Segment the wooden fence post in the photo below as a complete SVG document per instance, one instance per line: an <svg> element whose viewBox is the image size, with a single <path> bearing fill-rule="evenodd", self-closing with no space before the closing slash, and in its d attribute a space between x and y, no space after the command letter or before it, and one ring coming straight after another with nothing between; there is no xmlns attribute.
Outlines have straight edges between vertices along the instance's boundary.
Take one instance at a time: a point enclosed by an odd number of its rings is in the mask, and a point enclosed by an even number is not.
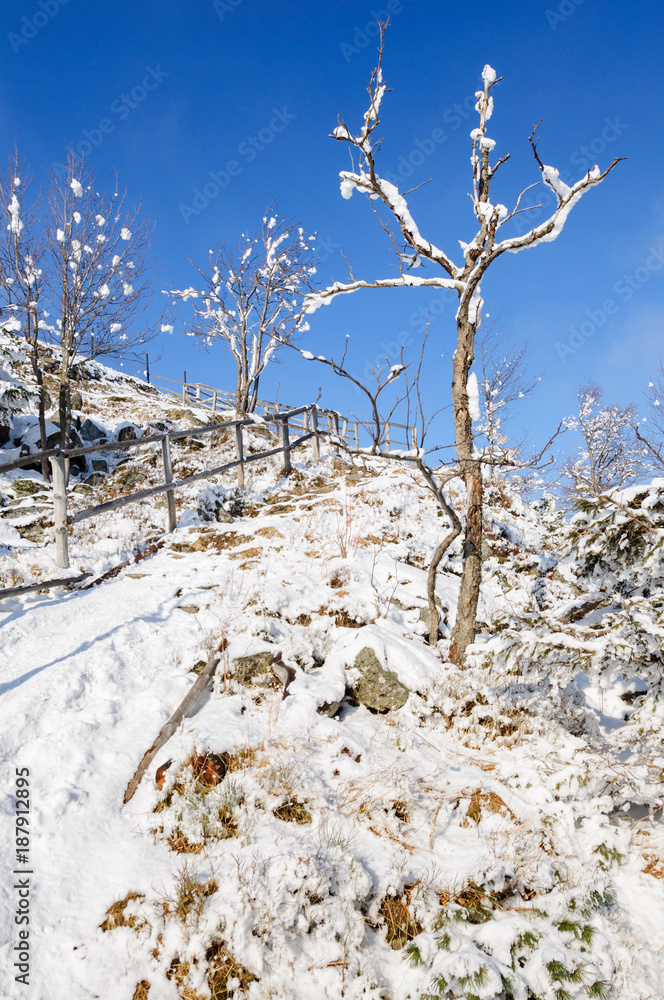
<svg viewBox="0 0 664 1000"><path fill-rule="evenodd" d="M311 411L311 420L312 430L314 435L313 440L313 456L315 461L320 461L320 442L318 434L318 428L317 409L314 404Z"/></svg>
<svg viewBox="0 0 664 1000"><path fill-rule="evenodd" d="M245 485L244 470L244 457L243 444L242 425L238 423L235 427L236 439L236 447L237 457L240 463L237 467L237 476L238 486L243 489Z"/></svg>
<svg viewBox="0 0 664 1000"><path fill-rule="evenodd" d="M359 423L355 421L354 427L355 445L358 450L360 446L359 439Z"/></svg>
<svg viewBox="0 0 664 1000"><path fill-rule="evenodd" d="M338 439L340 435L339 420L339 416L336 412L332 414L332 420L334 433ZM335 444L333 447L334 454L339 455L340 451L339 446Z"/></svg>
<svg viewBox="0 0 664 1000"><path fill-rule="evenodd" d="M56 565L60 568L69 568L68 545L67 498L65 460L64 456L55 456L50 459L52 470L52 481L54 504L55 537L56 549Z"/></svg>
<svg viewBox="0 0 664 1000"><path fill-rule="evenodd" d="M412 435L412 445L413 449L417 450L418 448L417 432L417 428L418 427L414 426L411 431Z"/></svg>
<svg viewBox="0 0 664 1000"><path fill-rule="evenodd" d="M183 405L186 405L187 401L187 386L186 381L184 384L183 382L182 399Z"/></svg>
<svg viewBox="0 0 664 1000"><path fill-rule="evenodd" d="M162 454L164 470L164 479L166 484L170 484L173 480L171 459L170 452L170 438L166 435L162 440ZM168 515L168 527L167 529L169 533L175 530L177 521L175 499L173 490L166 491Z"/></svg>
<svg viewBox="0 0 664 1000"><path fill-rule="evenodd" d="M216 412L217 406L217 391L216 388L213 392L212 409L213 412Z"/></svg>
<svg viewBox="0 0 664 1000"><path fill-rule="evenodd" d="M390 425L388 422L385 426L385 448L388 453L390 450Z"/></svg>
<svg viewBox="0 0 664 1000"><path fill-rule="evenodd" d="M290 448L289 427L287 418L283 418L281 421L281 430L283 447L284 463L284 471L287 476L291 471Z"/></svg>

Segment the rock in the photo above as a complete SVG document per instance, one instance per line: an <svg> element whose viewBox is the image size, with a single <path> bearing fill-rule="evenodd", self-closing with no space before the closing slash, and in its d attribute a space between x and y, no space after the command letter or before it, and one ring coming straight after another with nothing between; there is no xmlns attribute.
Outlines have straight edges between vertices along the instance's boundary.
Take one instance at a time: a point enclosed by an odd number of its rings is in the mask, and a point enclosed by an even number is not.
<svg viewBox="0 0 664 1000"><path fill-rule="evenodd" d="M184 421L187 421L190 427L198 427L205 426L205 422L199 419L188 409L172 409L168 411L168 418L176 423Z"/></svg>
<svg viewBox="0 0 664 1000"><path fill-rule="evenodd" d="M335 455L332 460L332 465L335 470L347 472L354 469L352 462L345 458L341 455Z"/></svg>
<svg viewBox="0 0 664 1000"><path fill-rule="evenodd" d="M85 496L89 496L93 494L92 484L89 484L86 482L74 486L73 492ZM88 478L93 478L92 476Z"/></svg>
<svg viewBox="0 0 664 1000"><path fill-rule="evenodd" d="M233 519L232 515L220 504L215 508L215 521L223 523L232 523Z"/></svg>
<svg viewBox="0 0 664 1000"><path fill-rule="evenodd" d="M0 446L4 445L9 441L10 437L10 430L8 426L0 423Z"/></svg>
<svg viewBox="0 0 664 1000"><path fill-rule="evenodd" d="M242 684L250 684L256 678L262 675L271 675L271 666L276 655L269 652L263 652L237 658L232 661L235 668L235 678Z"/></svg>
<svg viewBox="0 0 664 1000"><path fill-rule="evenodd" d="M378 712L384 712L401 708L409 698L409 691L398 679L397 675L381 665L373 649L365 646L358 654L353 665L361 674L360 680L354 685L353 692L358 701L366 707Z"/></svg>
<svg viewBox="0 0 664 1000"><path fill-rule="evenodd" d="M17 526L16 529L23 539L40 544L45 541L45 529L48 525L48 521L45 520L41 521L37 521L29 525L23 526Z"/></svg>
<svg viewBox="0 0 664 1000"><path fill-rule="evenodd" d="M79 432L82 439L88 442L93 442L107 439L107 435L104 429L89 418L86 418L81 424Z"/></svg>
<svg viewBox="0 0 664 1000"><path fill-rule="evenodd" d="M95 472L108 472L108 464L106 460L102 459L92 459L91 463L92 467Z"/></svg>
<svg viewBox="0 0 664 1000"><path fill-rule="evenodd" d="M490 559L494 554L494 553L491 547L487 541L483 538L481 542L481 557L482 561Z"/></svg>
<svg viewBox="0 0 664 1000"><path fill-rule="evenodd" d="M139 484L144 482L147 478L146 474L137 470L133 470L118 478L118 484L123 488L123 492Z"/></svg>
<svg viewBox="0 0 664 1000"><path fill-rule="evenodd" d="M47 488L44 483L31 479L18 479L11 482L11 488L18 497L30 496L44 492Z"/></svg>
<svg viewBox="0 0 664 1000"><path fill-rule="evenodd" d="M105 480L105 476L100 472L95 471L85 478L84 483L85 486L92 487L101 485ZM94 462L93 467L94 469Z"/></svg>
<svg viewBox="0 0 664 1000"><path fill-rule="evenodd" d="M121 427L117 434L117 440L122 441L133 440L137 438L136 428L132 425L128 424Z"/></svg>
<svg viewBox="0 0 664 1000"><path fill-rule="evenodd" d="M331 718L335 716L339 710L341 704L341 700L337 701L322 703L317 709L318 714L327 716Z"/></svg>
<svg viewBox="0 0 664 1000"><path fill-rule="evenodd" d="M189 614L197 614L200 610L199 606L193 604L188 605L183 605L179 606L179 610L181 610Z"/></svg>
<svg viewBox="0 0 664 1000"><path fill-rule="evenodd" d="M76 391L70 393L70 406L73 411L78 411L82 410L83 406L83 399L81 393Z"/></svg>

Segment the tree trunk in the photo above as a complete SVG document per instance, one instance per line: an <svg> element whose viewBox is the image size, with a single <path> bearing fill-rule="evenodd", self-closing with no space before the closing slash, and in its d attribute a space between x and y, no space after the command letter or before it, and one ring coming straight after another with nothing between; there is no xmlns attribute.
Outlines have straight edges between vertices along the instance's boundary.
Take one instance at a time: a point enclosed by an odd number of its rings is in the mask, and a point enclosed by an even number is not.
<svg viewBox="0 0 664 1000"><path fill-rule="evenodd" d="M481 580L482 496L482 470L480 460L475 457L468 394L468 374L474 358L474 343L476 324L470 319L469 312L473 306L471 297L474 289L468 288L463 294L457 317L457 348L454 356L452 390L457 458L466 488L466 520L463 553L463 571L450 652L451 661L460 665L464 663L466 647L474 641L476 630L476 620Z"/></svg>
<svg viewBox="0 0 664 1000"><path fill-rule="evenodd" d="M257 402L258 388L259 377L258 379L258 375L254 380L252 385L251 394L247 407L247 412L254 413Z"/></svg>
<svg viewBox="0 0 664 1000"><path fill-rule="evenodd" d="M468 470L464 476L467 494L466 526L463 553L464 558L461 584L459 594L457 611L450 652L450 658L454 663L464 664L466 647L475 640L477 611L481 581L482 502L482 480L481 465L479 461L472 463L473 468Z"/></svg>

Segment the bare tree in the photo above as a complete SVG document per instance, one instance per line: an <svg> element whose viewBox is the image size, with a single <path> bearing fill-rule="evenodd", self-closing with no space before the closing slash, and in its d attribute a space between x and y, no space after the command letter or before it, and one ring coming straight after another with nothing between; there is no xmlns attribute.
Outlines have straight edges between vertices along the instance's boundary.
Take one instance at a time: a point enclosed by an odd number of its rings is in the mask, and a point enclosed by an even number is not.
<svg viewBox="0 0 664 1000"><path fill-rule="evenodd" d="M453 289L460 299L456 317L457 341L453 359L452 392L456 452L467 495L463 572L451 653L453 661L463 663L467 646L474 640L481 575L482 503L482 467L480 457L475 453L467 383L474 358L475 340L482 303L480 284L490 265L506 252L517 252L558 237L572 208L588 190L600 183L618 162L616 158L603 173L596 165L571 187L562 181L556 169L543 163L538 153L535 127L529 138L542 180L556 195L556 207L548 218L525 233L499 240L497 232L519 213L530 209L519 207L525 191L520 194L512 210L490 200L490 189L496 171L509 157L509 153L491 164L495 141L487 136L487 126L493 110L492 90L499 79L488 64L482 72L483 89L477 92L478 126L471 131L472 202L478 228L470 243L460 241L464 262L460 265L421 233L399 188L380 177L375 161L382 142L375 132L380 124L380 109L386 90L382 69L385 24L380 24L379 58L368 85L369 105L358 132L352 132L341 118L332 137L349 145L352 169L341 171L341 194L348 199L355 189L386 209L386 217L379 216L397 254L399 276L374 280L356 280L351 272L349 283L337 282L309 298L307 308L310 313L334 297L366 288L429 286ZM412 274L412 267L425 261L434 265L438 273L429 279Z"/></svg>
<svg viewBox="0 0 664 1000"><path fill-rule="evenodd" d="M391 364L385 357L385 366L370 367L372 382L370 387L351 373L345 366L348 338L340 361L299 350L300 355L308 361L315 361L331 368L338 376L351 382L369 404L370 417L363 425L367 432L370 444L366 447L350 447L345 439L334 437L334 443L350 455L373 456L408 465L419 472L441 511L449 520L449 530L434 550L427 574L427 597L429 609L429 641L432 646L438 641L440 616L435 594L436 577L439 566L449 548L462 531L462 524L445 491L446 484L460 475L457 467L434 469L428 460L425 445L426 436L437 413L426 414L420 387L420 380L428 336L427 326L418 365L410 378L402 356L401 363ZM389 423L395 412L405 404L407 410L407 425L414 425L415 436L413 448L406 452L389 448L387 433ZM379 398L387 388L392 386L403 374L404 389L392 402L383 416L380 412Z"/></svg>
<svg viewBox="0 0 664 1000"><path fill-rule="evenodd" d="M603 389L595 383L591 382L577 388L578 416L566 421L568 428L580 431L584 441L575 455L566 459L563 466L563 474L567 487L566 491L569 498L598 497L613 489L618 489L630 484L646 467L644 448L635 436L634 427L637 420L637 411L633 404L622 407L616 404L602 404Z"/></svg>
<svg viewBox="0 0 664 1000"><path fill-rule="evenodd" d="M0 202L7 213L8 220L0 239L0 306L7 317L3 324L8 329L21 332L28 346L27 351L37 386L37 400L41 450L47 450L47 440L45 415L46 397L39 348L40 321L39 306L45 283L43 271L44 246L39 217L39 195L33 198L31 188L31 174L15 149L6 169L0 176ZM42 459L42 474L45 480L49 479L48 460Z"/></svg>
<svg viewBox="0 0 664 1000"><path fill-rule="evenodd" d="M238 413L252 412L256 404L260 377L279 347L290 342L297 333L305 332L308 328L301 311L302 296L312 289L311 279L315 273L314 236L307 236L301 226L272 214L275 206L270 206L264 218L260 235L244 236L235 248L224 244L210 253L209 272L197 268L205 283L202 291L191 288L169 293L182 300L202 300L202 305L194 305L194 322L192 330L207 347L217 340L223 341L231 352L237 369L235 403Z"/></svg>
<svg viewBox="0 0 664 1000"><path fill-rule="evenodd" d="M98 356L119 357L138 357L146 342L156 335L158 322L146 327L140 320L150 300L151 263L149 255L152 226L137 207L127 206L126 193L120 192L116 177L101 193L95 189L95 177L71 156L63 176L51 173L46 234L48 251L47 270L50 310L56 321L48 327L60 346L59 405L61 443L64 448L68 444L70 413L70 380L75 361L84 361Z"/></svg>

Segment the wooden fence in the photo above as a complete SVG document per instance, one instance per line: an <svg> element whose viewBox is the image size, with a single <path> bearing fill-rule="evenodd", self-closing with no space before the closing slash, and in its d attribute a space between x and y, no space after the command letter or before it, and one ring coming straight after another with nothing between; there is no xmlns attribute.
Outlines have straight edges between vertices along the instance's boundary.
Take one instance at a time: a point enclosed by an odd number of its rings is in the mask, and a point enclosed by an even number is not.
<svg viewBox="0 0 664 1000"><path fill-rule="evenodd" d="M242 419L184 430L174 430L121 441L100 441L87 445L64 449L58 447L26 455L0 466L0 474L49 459L52 467L56 556L56 566L69 569L68 527L88 518L164 493L167 498L167 532L173 531L176 525L175 490L218 474L236 469L238 486L244 487L244 468L248 464L282 452L285 472L291 472L291 449L312 440L314 459L320 460L320 438L327 439L337 454L342 443L358 450L364 437L368 438L369 424L347 418L335 411L321 409L316 404L281 410L276 405L258 400L264 412L262 417L253 415ZM127 449L148 444L160 444L164 479L162 484L105 502L70 515L68 511L67 486L70 459L75 457ZM234 431L237 457L234 461L174 481L170 447L172 441L229 429ZM209 386L160 379L180 388L165 390L166 394L176 397L186 404L205 407L215 412L235 407L233 394ZM280 444L276 447L249 455L245 455L243 429L274 424ZM408 449L417 447L414 429L395 423L386 423L384 427L384 439L381 445L388 452L393 445L403 445ZM395 439L393 429L406 431L406 442ZM290 430L300 432L299 438L291 439Z"/></svg>
<svg viewBox="0 0 664 1000"><path fill-rule="evenodd" d="M214 413L220 410L235 408L235 397L233 393L200 383L184 382L152 375L152 383L164 393L178 399L185 406L189 405L209 409ZM352 447L359 448L364 444L369 444L369 423L352 419L332 410L317 408L319 426L325 423L328 433L339 437ZM409 449L418 447L416 428L392 421L384 424L384 450L389 451L395 447ZM257 399L257 411L262 410L264 415L279 412L276 403Z"/></svg>
<svg viewBox="0 0 664 1000"><path fill-rule="evenodd" d="M55 448L42 452L35 452L0 466L0 474L49 458L52 468L52 480L56 551L56 566L69 569L68 538L68 526L98 515L165 492L167 496L168 532L175 530L176 518L174 491L195 482L237 468L238 486L244 486L244 466L282 452L286 474L291 470L291 450L313 438L314 443L314 458L320 457L316 406L307 406L269 415L267 421L248 418L184 430L171 431L120 441L102 442L66 449ZM105 502L69 515L67 500L68 463L73 457L127 449L153 443L161 444L164 480L162 484ZM235 432L237 460L177 480L173 479L170 448L170 441L231 429ZM249 455L244 452L243 428L255 427L265 422L274 423L279 427L281 443L276 447ZM290 434L293 418L305 414L301 436L292 441Z"/></svg>

